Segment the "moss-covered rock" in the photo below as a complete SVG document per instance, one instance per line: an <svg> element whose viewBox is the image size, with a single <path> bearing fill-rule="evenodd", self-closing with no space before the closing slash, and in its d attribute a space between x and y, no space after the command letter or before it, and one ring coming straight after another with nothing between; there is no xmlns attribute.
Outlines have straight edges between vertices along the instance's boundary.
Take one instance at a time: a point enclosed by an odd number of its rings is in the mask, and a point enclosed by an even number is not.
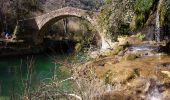
<svg viewBox="0 0 170 100"><path fill-rule="evenodd" d="M112 55L111 52L111 50L106 50L100 54L100 57L104 57Z"/></svg>
<svg viewBox="0 0 170 100"><path fill-rule="evenodd" d="M112 53L114 55L116 55L123 50L124 47L123 46L119 46L113 50Z"/></svg>
<svg viewBox="0 0 170 100"><path fill-rule="evenodd" d="M138 57L134 54L127 54L123 56L121 60L121 61L125 61L132 60L136 59Z"/></svg>
<svg viewBox="0 0 170 100"><path fill-rule="evenodd" d="M81 43L77 43L75 46L75 52L77 52L81 51L82 48Z"/></svg>
<svg viewBox="0 0 170 100"><path fill-rule="evenodd" d="M101 56L104 57L116 55L121 51L122 51L124 47L122 46L116 45L118 46L113 47L115 48L105 50L105 51L101 53Z"/></svg>
<svg viewBox="0 0 170 100"><path fill-rule="evenodd" d="M108 50L110 49L106 50L100 54L100 57L105 57L114 55L113 54L113 50Z"/></svg>

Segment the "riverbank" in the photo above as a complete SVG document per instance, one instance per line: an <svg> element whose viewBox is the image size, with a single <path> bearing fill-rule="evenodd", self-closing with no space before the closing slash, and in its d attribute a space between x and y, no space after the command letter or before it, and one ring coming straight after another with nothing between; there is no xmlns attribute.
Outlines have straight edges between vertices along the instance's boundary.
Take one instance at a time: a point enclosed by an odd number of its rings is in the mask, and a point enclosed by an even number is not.
<svg viewBox="0 0 170 100"><path fill-rule="evenodd" d="M79 73L75 75L81 79L81 78L85 78L87 79L86 84L94 83L93 84L93 86L87 89L94 89L98 92L97 93L93 91L92 94L95 94L92 96L93 100L169 100L170 98L169 93L170 95L170 55L160 52L159 51L159 45L155 44L155 42L151 41L146 41L134 42L132 43L129 41L124 40L124 42L120 42L113 46L113 49L109 50L107 50L101 54L98 55L94 61L91 61L83 65L79 65L82 67L77 68L77 69ZM93 75L91 74L92 72L95 76L95 80L88 75ZM98 79L101 82L97 81L94 81ZM86 92L91 92L87 90L86 90ZM117 49L120 48L122 49Z"/></svg>
<svg viewBox="0 0 170 100"><path fill-rule="evenodd" d="M156 98L159 100L166 100L170 99L169 95L170 91L170 66L169 68L170 62L170 56L166 56L157 55L153 56L149 56L141 58L130 59L125 61L120 61L116 56L114 57L103 58L87 65L79 72L82 74L78 75L84 77L89 74L88 70L93 68L93 73L95 73L97 77L98 78L104 81L105 85L108 85L105 92L103 92L104 97L101 97L105 100L115 100L113 99L125 100L129 98L133 100L143 100L141 99L149 100L153 100L150 98ZM98 84L97 81L96 84Z"/></svg>

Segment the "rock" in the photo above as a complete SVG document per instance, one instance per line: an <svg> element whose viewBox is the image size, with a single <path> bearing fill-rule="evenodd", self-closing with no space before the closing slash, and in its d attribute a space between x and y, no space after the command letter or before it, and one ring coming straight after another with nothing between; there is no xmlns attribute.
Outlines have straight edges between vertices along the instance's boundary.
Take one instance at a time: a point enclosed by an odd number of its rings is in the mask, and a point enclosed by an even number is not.
<svg viewBox="0 0 170 100"><path fill-rule="evenodd" d="M111 47L111 48L103 50L103 52L102 50L100 55L103 57L112 56L113 55L117 55L121 50L122 52L125 47L123 45L119 45L119 44L120 43L116 42L112 44Z"/></svg>
<svg viewBox="0 0 170 100"><path fill-rule="evenodd" d="M113 55L117 55L120 51L122 51L124 47L122 46L117 46L117 47L113 49L112 53Z"/></svg>
<svg viewBox="0 0 170 100"><path fill-rule="evenodd" d="M150 85L148 81L148 80L140 78L137 78L131 81L131 82L127 84L127 86L129 90L134 90L132 91L136 93L133 94L139 94L137 95L144 94L148 91Z"/></svg>
<svg viewBox="0 0 170 100"><path fill-rule="evenodd" d="M111 44L111 48L115 48L115 47L119 46L119 42L115 42Z"/></svg>
<svg viewBox="0 0 170 100"><path fill-rule="evenodd" d="M125 61L132 60L136 59L138 57L134 54L127 54L123 56L121 60L121 61Z"/></svg>
<svg viewBox="0 0 170 100"><path fill-rule="evenodd" d="M133 35L129 37L128 36L120 37L118 37L119 45L125 46L135 44L142 44L142 39L141 41L142 35L141 36L135 35Z"/></svg>
<svg viewBox="0 0 170 100"><path fill-rule="evenodd" d="M124 37L118 37L119 45L127 45L128 43L128 37L126 36Z"/></svg>
<svg viewBox="0 0 170 100"><path fill-rule="evenodd" d="M75 52L77 52L81 51L82 48L81 43L77 43L74 48L75 50Z"/></svg>
<svg viewBox="0 0 170 100"><path fill-rule="evenodd" d="M169 41L166 45L166 46L159 45L161 46L159 46L159 50L157 51L162 52L164 52L169 54L170 52L170 42Z"/></svg>
<svg viewBox="0 0 170 100"><path fill-rule="evenodd" d="M122 49L123 51L123 46L118 46L112 49L107 49L101 53L101 56L104 57L115 55L117 55Z"/></svg>
<svg viewBox="0 0 170 100"><path fill-rule="evenodd" d="M123 91L119 92L118 92L104 93L101 97L100 95L100 99L98 98L93 99L95 100L134 100L133 97L132 97L128 94L123 93Z"/></svg>
<svg viewBox="0 0 170 100"><path fill-rule="evenodd" d="M163 97L163 100L170 100L170 89L168 89L162 93Z"/></svg>
<svg viewBox="0 0 170 100"><path fill-rule="evenodd" d="M138 88L139 89L140 88L145 89L143 88L146 84L146 80L145 80L141 78L138 78L136 79L132 81L130 81L132 82L128 84L129 86L137 89Z"/></svg>
<svg viewBox="0 0 170 100"><path fill-rule="evenodd" d="M158 53L155 55L162 56L167 56L168 54L161 52L163 53Z"/></svg>
<svg viewBox="0 0 170 100"><path fill-rule="evenodd" d="M168 76L166 77L169 77L170 79L170 72L168 71L162 71L160 72L164 74Z"/></svg>
<svg viewBox="0 0 170 100"><path fill-rule="evenodd" d="M124 51L120 51L118 54L118 56L123 56L125 52Z"/></svg>
<svg viewBox="0 0 170 100"><path fill-rule="evenodd" d="M135 75L133 71L134 70L128 69L124 69L126 70L119 70L111 72L114 73L111 79L111 82L114 83L125 83L131 79L135 77Z"/></svg>
<svg viewBox="0 0 170 100"><path fill-rule="evenodd" d="M98 51L94 51L90 53L89 56L94 59L95 59L99 58L100 54Z"/></svg>
<svg viewBox="0 0 170 100"><path fill-rule="evenodd" d="M105 66L106 69L104 70L106 70L104 74L105 75L101 75L104 76L106 83L114 84L119 83L125 83L135 77L135 73L133 69L132 68L128 68L120 66L111 66L111 64L105 64L104 68ZM106 68L110 67L109 68L109 69Z"/></svg>
<svg viewBox="0 0 170 100"><path fill-rule="evenodd" d="M109 49L105 49L107 50L101 52L100 56L103 57L105 57L113 55L112 51L113 53L113 51Z"/></svg>

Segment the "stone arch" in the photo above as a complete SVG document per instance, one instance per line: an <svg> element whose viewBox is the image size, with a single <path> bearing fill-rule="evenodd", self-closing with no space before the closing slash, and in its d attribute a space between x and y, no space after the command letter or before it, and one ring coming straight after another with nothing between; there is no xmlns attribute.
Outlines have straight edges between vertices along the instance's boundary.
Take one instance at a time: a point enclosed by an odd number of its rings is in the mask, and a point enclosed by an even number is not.
<svg viewBox="0 0 170 100"><path fill-rule="evenodd" d="M103 37L101 33L98 28L99 28L99 27L96 20L97 20L97 17L98 13L96 12L92 12L85 10L80 9L71 7L64 7L66 8L62 8L51 12L43 15L41 16L36 17L35 20L37 24L37 25L39 32L38 30L37 34L35 38L35 41L38 43L42 43L43 41L43 37L45 33L46 29L48 29L48 26L54 25L53 24L61 19L68 17L73 17L71 16L81 18L87 20L95 29L98 33L98 37L100 37L100 38L97 43L97 45L101 47L102 45Z"/></svg>

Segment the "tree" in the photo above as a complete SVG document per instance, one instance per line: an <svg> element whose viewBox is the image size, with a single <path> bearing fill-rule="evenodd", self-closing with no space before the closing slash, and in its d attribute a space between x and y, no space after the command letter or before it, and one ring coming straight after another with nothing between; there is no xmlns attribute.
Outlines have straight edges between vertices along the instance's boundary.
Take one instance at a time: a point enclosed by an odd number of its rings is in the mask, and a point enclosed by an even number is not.
<svg viewBox="0 0 170 100"><path fill-rule="evenodd" d="M26 18L31 18L29 17L36 16L39 12L43 12L42 4L43 2L39 0L1 0L0 3L0 4L2 8L0 10L0 31L7 31L11 33L14 32L16 32L16 27L18 27L18 21L18 20L22 20ZM15 26L16 24L17 26Z"/></svg>
<svg viewBox="0 0 170 100"><path fill-rule="evenodd" d="M170 1L168 0L136 0L134 5L134 9L135 15L130 25L132 31L133 30L143 31L143 33L147 34L147 38L150 40L151 38L153 41L154 37L157 41L160 41L160 38L164 38L164 35L168 35L166 34L169 33L169 24L168 24L170 21ZM159 38L157 38L158 36Z"/></svg>
<svg viewBox="0 0 170 100"><path fill-rule="evenodd" d="M119 33L120 34L121 34L119 30L120 30L121 26L124 24L129 24L129 23L131 19L131 18L126 21L126 20L125 16L130 17L131 17L131 13L132 15L133 13L132 9L134 1L132 0L104 0L104 2L101 8L101 12L99 17L98 20L100 24L103 28L104 31L104 28L107 35L113 35L115 39Z"/></svg>

